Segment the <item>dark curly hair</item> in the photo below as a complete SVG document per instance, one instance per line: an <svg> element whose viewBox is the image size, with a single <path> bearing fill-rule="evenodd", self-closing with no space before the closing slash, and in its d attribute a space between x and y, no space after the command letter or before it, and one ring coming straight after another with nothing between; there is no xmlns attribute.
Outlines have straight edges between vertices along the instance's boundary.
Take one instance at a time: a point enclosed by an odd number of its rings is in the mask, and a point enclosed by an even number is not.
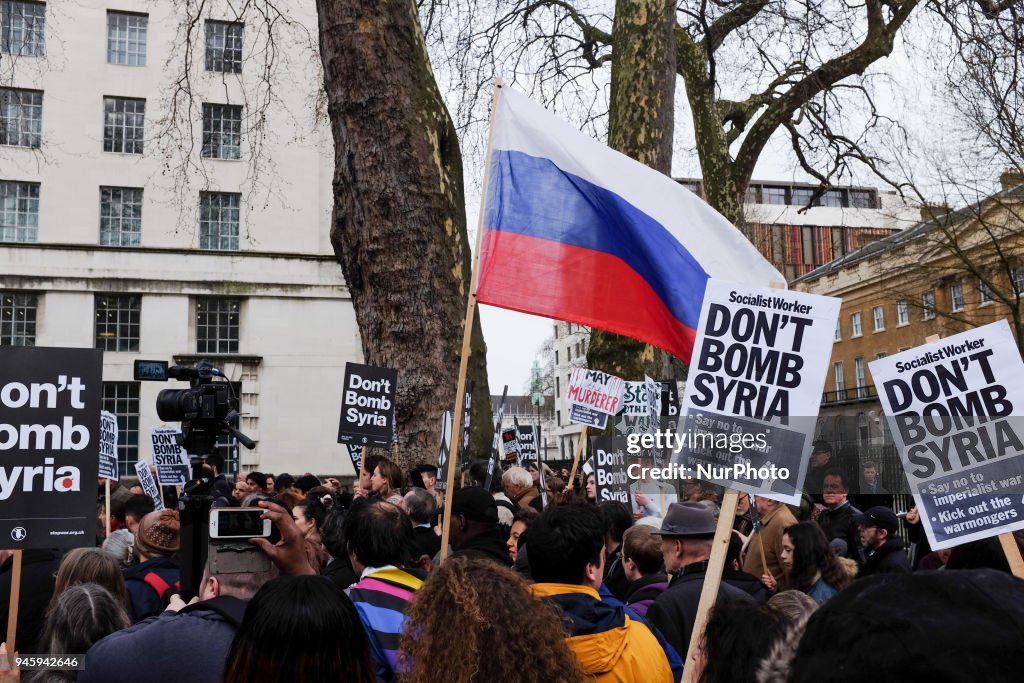
<svg viewBox="0 0 1024 683"><path fill-rule="evenodd" d="M407 610L407 621L400 648L408 672L402 677L403 683L498 681L505 683L533 683L537 681L571 682L588 680L566 642L561 620L553 607L533 598L525 581L513 571L490 560L465 557L452 557L432 573L421 589L416 592Z"/></svg>
<svg viewBox="0 0 1024 683"><path fill-rule="evenodd" d="M792 569L789 573L787 587L806 592L814 583L819 571L822 579L837 590L842 590L853 580L842 568L821 528L815 522L801 522L785 528L783 533L789 537L794 547Z"/></svg>

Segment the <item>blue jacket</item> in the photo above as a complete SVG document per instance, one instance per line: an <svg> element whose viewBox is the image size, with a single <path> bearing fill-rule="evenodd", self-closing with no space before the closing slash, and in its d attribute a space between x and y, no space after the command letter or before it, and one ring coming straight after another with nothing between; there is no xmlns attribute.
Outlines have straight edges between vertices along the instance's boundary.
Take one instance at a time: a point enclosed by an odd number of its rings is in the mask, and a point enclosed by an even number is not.
<svg viewBox="0 0 1024 683"><path fill-rule="evenodd" d="M166 612L103 638L89 649L77 679L78 683L135 683L143 680L149 683L220 683L223 679L225 661L238 626L243 617L247 602L227 595L187 606L178 613Z"/></svg>

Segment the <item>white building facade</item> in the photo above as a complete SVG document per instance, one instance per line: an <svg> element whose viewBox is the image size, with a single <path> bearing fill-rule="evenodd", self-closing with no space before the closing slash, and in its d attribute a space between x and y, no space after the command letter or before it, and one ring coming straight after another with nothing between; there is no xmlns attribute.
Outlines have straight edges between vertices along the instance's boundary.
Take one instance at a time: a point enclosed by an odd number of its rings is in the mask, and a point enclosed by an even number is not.
<svg viewBox="0 0 1024 683"><path fill-rule="evenodd" d="M351 474L350 460L336 441L344 364L363 358L353 307L329 240L332 199L333 145L323 105L314 2L287 3L288 28L273 27L256 14L237 16L227 1L207 2L200 17L187 17L187 3L134 0L61 2L0 1L0 344L104 348L104 406L118 416L120 474L133 474L136 459L150 460L149 430L160 425L154 402L160 389L185 387L184 383L135 382L133 360L154 359L189 365L205 357L226 374L240 396L241 430L258 443L253 451L242 448L230 469ZM221 450L230 460L235 452L226 439Z"/></svg>

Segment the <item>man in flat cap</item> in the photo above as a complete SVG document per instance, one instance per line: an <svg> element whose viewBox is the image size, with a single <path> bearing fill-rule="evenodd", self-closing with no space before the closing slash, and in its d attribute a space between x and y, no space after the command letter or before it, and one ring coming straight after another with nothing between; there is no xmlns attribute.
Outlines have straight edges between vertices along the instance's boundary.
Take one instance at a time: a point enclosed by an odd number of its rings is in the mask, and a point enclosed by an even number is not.
<svg viewBox="0 0 1024 683"><path fill-rule="evenodd" d="M665 637L682 657L687 651L691 632L696 619L700 597L711 553L716 524L715 515L705 506L697 502L671 503L658 533L661 537L662 552L666 570L670 575L669 587L657 597L648 609L647 618ZM719 604L723 601L754 601L747 592L724 581L720 585L717 599Z"/></svg>

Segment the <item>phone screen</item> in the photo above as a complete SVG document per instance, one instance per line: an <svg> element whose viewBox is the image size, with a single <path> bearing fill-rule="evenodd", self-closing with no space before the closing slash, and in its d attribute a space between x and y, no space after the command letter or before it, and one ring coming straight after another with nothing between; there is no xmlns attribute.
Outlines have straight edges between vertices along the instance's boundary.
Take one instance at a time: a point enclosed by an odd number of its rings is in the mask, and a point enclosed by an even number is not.
<svg viewBox="0 0 1024 683"><path fill-rule="evenodd" d="M211 510L211 514L217 514L217 537L227 537L250 538L263 536L264 521L260 517L264 510L234 510L217 509Z"/></svg>

